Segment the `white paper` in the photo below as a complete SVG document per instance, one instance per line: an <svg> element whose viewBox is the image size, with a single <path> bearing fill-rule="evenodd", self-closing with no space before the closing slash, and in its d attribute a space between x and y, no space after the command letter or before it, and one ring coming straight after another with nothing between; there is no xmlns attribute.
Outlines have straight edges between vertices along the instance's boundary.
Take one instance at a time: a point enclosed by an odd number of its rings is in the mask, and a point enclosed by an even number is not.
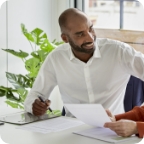
<svg viewBox="0 0 144 144"><path fill-rule="evenodd" d="M77 132L73 132L76 134L78 134L84 136L93 138L108 142L115 143L122 142L128 140L134 139L137 138L133 136L129 137L123 137L119 136L114 132L107 128L94 128L90 129Z"/></svg>
<svg viewBox="0 0 144 144"><path fill-rule="evenodd" d="M27 124L23 126L18 127L16 128L21 129L35 132L46 133L61 131L67 129L78 126L84 124L83 122L76 120L69 119L64 117L58 117L56 118L45 120L38 122Z"/></svg>
<svg viewBox="0 0 144 144"><path fill-rule="evenodd" d="M87 124L97 127L103 127L103 125L107 122L111 122L110 119L101 104L65 104L65 107L78 119L82 121Z"/></svg>

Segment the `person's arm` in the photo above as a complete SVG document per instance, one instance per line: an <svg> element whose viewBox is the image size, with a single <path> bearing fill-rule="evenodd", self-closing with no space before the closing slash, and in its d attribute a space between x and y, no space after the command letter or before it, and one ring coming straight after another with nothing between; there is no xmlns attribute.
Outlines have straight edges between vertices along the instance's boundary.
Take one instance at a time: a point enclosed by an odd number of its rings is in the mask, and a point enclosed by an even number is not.
<svg viewBox="0 0 144 144"><path fill-rule="evenodd" d="M52 62L51 53L50 53L48 57L46 59L41 67L39 72L34 83L32 88L29 93L24 103L25 110L28 112L32 113L36 110L35 109L41 113L36 112L38 116L39 115L41 114L45 112L50 103L48 103L48 105L44 105L38 98L38 96L41 96L44 100L48 99L49 96L54 87L57 85L56 77ZM40 112L43 111L42 113Z"/></svg>
<svg viewBox="0 0 144 144"><path fill-rule="evenodd" d="M118 43L117 48L118 48L119 62L122 67L122 68L126 75L127 74L132 75L139 78L140 79L144 81L144 54L140 52L137 51L129 45L124 43Z"/></svg>
<svg viewBox="0 0 144 144"><path fill-rule="evenodd" d="M144 106L138 107L140 106L138 106L134 107L131 111L121 114L115 115L116 121L120 120L121 119L127 119L135 121L144 121Z"/></svg>
<svg viewBox="0 0 144 144"><path fill-rule="evenodd" d="M116 121L115 122L105 123L104 127L109 128L117 133L118 135L123 136L129 136L133 134L138 134L139 137L143 137L144 133L144 122L134 122L137 121L144 121L144 106L140 107L134 107L134 109L126 113L117 115L115 117ZM114 117L110 112L108 113L107 113L110 117ZM128 119L129 120L124 120L124 119Z"/></svg>

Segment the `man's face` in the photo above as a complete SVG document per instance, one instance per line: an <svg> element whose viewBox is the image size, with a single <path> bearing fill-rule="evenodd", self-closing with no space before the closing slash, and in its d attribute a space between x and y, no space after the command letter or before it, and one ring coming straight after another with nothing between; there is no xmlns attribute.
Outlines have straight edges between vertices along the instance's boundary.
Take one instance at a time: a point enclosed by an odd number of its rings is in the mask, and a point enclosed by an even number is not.
<svg viewBox="0 0 144 144"><path fill-rule="evenodd" d="M75 44L73 40L68 36L69 43L71 47L72 47L74 51L79 52L90 54L94 52L95 48L95 46L93 42L86 42L80 45L80 46ZM94 36L94 42L96 40L96 36Z"/></svg>
<svg viewBox="0 0 144 144"><path fill-rule="evenodd" d="M75 52L91 54L93 53L95 49L95 45L94 43L96 39L96 36L95 31L94 31L92 22L86 17L82 16L84 17L78 17L73 20L71 20L68 24L68 28L66 34L65 34L67 38L67 41L71 46L74 51Z"/></svg>

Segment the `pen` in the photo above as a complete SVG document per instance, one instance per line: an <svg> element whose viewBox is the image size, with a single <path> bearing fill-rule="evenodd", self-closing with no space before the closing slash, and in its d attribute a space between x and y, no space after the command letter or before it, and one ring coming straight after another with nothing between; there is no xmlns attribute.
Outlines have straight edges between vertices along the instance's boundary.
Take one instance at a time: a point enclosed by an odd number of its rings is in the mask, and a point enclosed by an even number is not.
<svg viewBox="0 0 144 144"><path fill-rule="evenodd" d="M0 125L4 125L4 122L0 122Z"/></svg>
<svg viewBox="0 0 144 144"><path fill-rule="evenodd" d="M38 95L38 99L39 98L41 102L45 103L45 102L40 95L39 97ZM49 106L49 111L52 112L52 110Z"/></svg>

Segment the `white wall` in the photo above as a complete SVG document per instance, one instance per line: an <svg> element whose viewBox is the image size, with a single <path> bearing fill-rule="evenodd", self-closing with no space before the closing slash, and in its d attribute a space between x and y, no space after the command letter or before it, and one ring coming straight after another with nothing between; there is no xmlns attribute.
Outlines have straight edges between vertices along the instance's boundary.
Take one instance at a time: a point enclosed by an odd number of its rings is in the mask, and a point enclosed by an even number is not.
<svg viewBox="0 0 144 144"><path fill-rule="evenodd" d="M1 9L0 10L0 48L7 48L6 45L8 45L8 48L18 51L19 49L30 53L31 49L30 45L26 39L21 33L20 24L23 23L25 24L26 28L30 31L37 27L41 28L42 29L47 33L48 37L51 41L56 38L57 40L61 40L60 36L60 32L58 24L58 18L61 12L67 8L69 7L69 1L67 0L11 0L7 2L7 10L6 7L6 3L3 4ZM0 50L0 85L7 85L7 81L5 75L5 71L7 71L7 67L9 72L20 74L25 74L26 72L22 60L18 59L18 58L13 56L13 55L8 54L8 59L6 55L6 53ZM62 109L62 103L58 89L59 88L55 88L50 97L52 101L52 108L55 109ZM6 37L6 11L8 11L7 19L8 25L7 29L8 31L8 37ZM0 98L0 105L4 104L3 99L4 98ZM8 43L6 43L6 38L8 38ZM12 84L8 84L9 87ZM8 65L7 66L7 61L8 61Z"/></svg>
<svg viewBox="0 0 144 144"><path fill-rule="evenodd" d="M7 61L6 59L7 55L3 50L2 52L1 48L5 48L6 46L6 3L4 3L1 8L0 11L0 87L1 85L5 86L7 85L7 81L5 76L5 72L7 68ZM4 99L5 98L0 98L1 99L0 101L0 105L4 105L3 101Z"/></svg>

